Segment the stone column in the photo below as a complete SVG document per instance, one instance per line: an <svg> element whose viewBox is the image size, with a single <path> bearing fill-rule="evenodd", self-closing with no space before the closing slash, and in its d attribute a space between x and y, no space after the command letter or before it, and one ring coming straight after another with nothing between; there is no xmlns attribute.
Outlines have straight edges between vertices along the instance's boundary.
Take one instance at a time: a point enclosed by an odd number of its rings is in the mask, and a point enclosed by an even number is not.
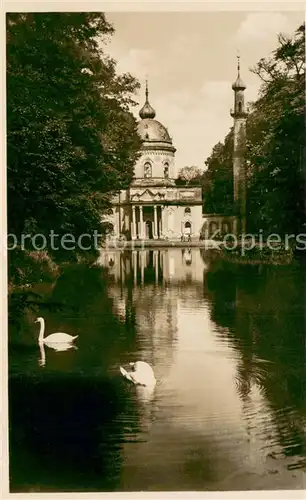
<svg viewBox="0 0 306 500"><path fill-rule="evenodd" d="M124 211L123 207L120 206L119 209L119 237L121 234L123 229L124 223Z"/></svg>
<svg viewBox="0 0 306 500"><path fill-rule="evenodd" d="M139 208L140 212L140 231L139 238L142 239L144 238L144 234L143 221L143 208L140 204Z"/></svg>
<svg viewBox="0 0 306 500"><path fill-rule="evenodd" d="M163 234L165 238L168 234L168 209L165 205L163 208Z"/></svg>
<svg viewBox="0 0 306 500"><path fill-rule="evenodd" d="M136 239L136 222L135 205L132 205L132 240Z"/></svg>
<svg viewBox="0 0 306 500"><path fill-rule="evenodd" d="M157 211L157 207L158 206L154 205L154 231L153 238L156 239L158 238L158 220Z"/></svg>
<svg viewBox="0 0 306 500"><path fill-rule="evenodd" d="M164 237L164 206L159 207L161 208L161 212L160 225L160 237Z"/></svg>

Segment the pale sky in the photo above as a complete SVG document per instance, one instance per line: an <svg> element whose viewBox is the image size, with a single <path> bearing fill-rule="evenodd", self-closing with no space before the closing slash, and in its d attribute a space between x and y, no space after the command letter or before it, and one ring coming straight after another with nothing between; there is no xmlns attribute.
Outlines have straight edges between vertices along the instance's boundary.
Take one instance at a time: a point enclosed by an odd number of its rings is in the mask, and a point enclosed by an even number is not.
<svg viewBox="0 0 306 500"><path fill-rule="evenodd" d="M268 56L277 46L277 33L282 32L290 34L303 22L304 14L297 12L224 12L127 12L106 13L106 17L114 26L116 31L106 50L118 63L118 72L129 72L138 79L143 85L138 97L140 105L133 111L138 118L138 112L144 101L144 82L147 74L149 81L149 99L156 112L156 119L160 121L167 127L176 148L176 163L179 169L186 165L196 165L203 169L205 159L210 155L212 148L219 140L223 141L231 126L232 120L229 113L233 103L232 82L236 79L237 53L239 49L241 60L241 75L247 86L245 93L247 102L256 99L260 83L259 78L250 72L249 68L256 64L260 58Z"/></svg>

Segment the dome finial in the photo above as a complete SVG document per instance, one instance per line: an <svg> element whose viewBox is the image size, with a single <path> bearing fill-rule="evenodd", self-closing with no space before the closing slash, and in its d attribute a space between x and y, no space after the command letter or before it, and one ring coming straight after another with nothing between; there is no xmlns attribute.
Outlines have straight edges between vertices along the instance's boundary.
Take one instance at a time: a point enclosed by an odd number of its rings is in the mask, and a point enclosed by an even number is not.
<svg viewBox="0 0 306 500"><path fill-rule="evenodd" d="M155 111L150 104L148 98L148 81L146 78L145 95L145 103L144 105L141 109L139 113L140 118L144 119L149 118L154 119L155 115L156 115Z"/></svg>
<svg viewBox="0 0 306 500"><path fill-rule="evenodd" d="M146 77L146 91L145 89L146 102L148 102L148 80Z"/></svg>
<svg viewBox="0 0 306 500"><path fill-rule="evenodd" d="M233 90L245 90L246 88L246 86L241 78L240 73L240 54L238 50L237 53L237 78L235 82L234 82L232 86Z"/></svg>

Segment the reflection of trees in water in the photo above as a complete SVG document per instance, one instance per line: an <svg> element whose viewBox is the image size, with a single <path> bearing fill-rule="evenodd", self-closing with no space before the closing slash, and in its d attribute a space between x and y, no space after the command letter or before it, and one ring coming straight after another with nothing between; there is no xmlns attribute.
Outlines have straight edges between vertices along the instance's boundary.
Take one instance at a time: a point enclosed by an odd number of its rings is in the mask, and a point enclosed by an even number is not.
<svg viewBox="0 0 306 500"><path fill-rule="evenodd" d="M303 423L306 419L304 382L305 378L304 288L303 277L304 263L300 262L290 266L277 267L269 266L241 266L218 260L214 260L204 276L204 294L211 303L211 319L221 326L229 328L227 335L233 346L240 354L236 378L237 390L243 402L247 403L252 383L256 383L265 397L272 411L274 423L278 431L279 441L285 455L300 455L305 445Z"/></svg>
<svg viewBox="0 0 306 500"><path fill-rule="evenodd" d="M48 362L43 370L36 362L29 376L22 371L27 367L27 358L19 368L22 378L15 374L10 377L10 442L12 487L17 491L26 491L30 487L39 491L58 490L78 491L87 490L99 491L114 490L120 480L121 456L120 445L126 437L127 428L137 432L141 423L141 413L132 392L127 389L125 382L120 376L110 376L113 370L117 371L120 359L127 350L134 349L133 330L125 329L112 312L112 301L108 296L107 280L100 268L77 265L67 267L55 284L46 301L61 304L61 309L54 311L44 307L36 312L46 318L47 332L64 331L73 334L78 333L77 349L71 358L65 353L48 352Z"/></svg>
<svg viewBox="0 0 306 500"><path fill-rule="evenodd" d="M83 363L90 365L100 364L106 368L117 362L119 356L125 345L126 332L123 332L122 326L112 311L112 301L108 294L107 278L104 272L99 267L75 266L67 268L57 282L52 293L51 300L59 301L67 307L59 317L52 317L50 326L57 329L52 331L65 331L79 335L77 343ZM73 315L69 306L73 306Z"/></svg>
<svg viewBox="0 0 306 500"><path fill-rule="evenodd" d="M57 373L57 377L44 376L39 379L31 377L15 377L10 380L10 398L9 402L10 414L10 474L12 491L27 491L31 489L42 491L110 491L115 489L120 479L122 460L120 445L124 440L126 420L118 418L126 411L133 419L135 427L137 423L137 415L131 410L132 404L130 395L124 390L120 380L102 379L97 380L86 376L64 376Z"/></svg>

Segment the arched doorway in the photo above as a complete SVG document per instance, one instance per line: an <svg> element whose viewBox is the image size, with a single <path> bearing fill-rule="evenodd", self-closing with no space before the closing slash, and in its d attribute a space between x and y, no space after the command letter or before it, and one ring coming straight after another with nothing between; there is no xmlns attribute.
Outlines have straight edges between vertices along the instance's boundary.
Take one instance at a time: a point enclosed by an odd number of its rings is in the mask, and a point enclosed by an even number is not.
<svg viewBox="0 0 306 500"><path fill-rule="evenodd" d="M145 238L148 239L153 239L153 222L149 220L148 219L145 223Z"/></svg>

